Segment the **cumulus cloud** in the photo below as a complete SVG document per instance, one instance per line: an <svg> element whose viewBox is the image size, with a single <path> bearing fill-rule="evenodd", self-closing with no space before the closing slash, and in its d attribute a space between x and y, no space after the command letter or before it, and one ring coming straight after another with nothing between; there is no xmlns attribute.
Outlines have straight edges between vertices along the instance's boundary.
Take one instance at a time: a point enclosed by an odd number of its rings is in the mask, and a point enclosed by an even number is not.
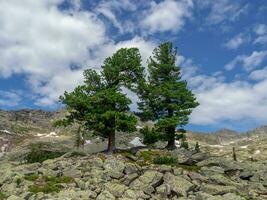
<svg viewBox="0 0 267 200"><path fill-rule="evenodd" d="M182 0L180 1L169 0L165 1L162 1L158 3L152 2L151 3L151 7L147 14L145 15L144 20L143 19L141 25L151 33L160 32L170 31L175 32L179 31L184 26L185 22L186 19L191 16L191 9L193 6L193 2L190 0Z"/></svg>
<svg viewBox="0 0 267 200"><path fill-rule="evenodd" d="M265 114L267 111L267 76L262 75L267 69L253 71L250 76L250 77L258 81L255 84L248 81L241 81L235 80L231 82L227 82L220 72L212 75L205 75L198 73L198 69L195 65L195 70L189 70L189 76L186 71L183 71L183 76L186 76L189 84L193 89L193 91L196 95L197 99L200 104L193 112L190 118L190 123L197 125L214 125L222 123L225 121L235 121L251 119L260 123L267 123L267 117Z"/></svg>
<svg viewBox="0 0 267 200"><path fill-rule="evenodd" d="M67 10L62 11L57 8L63 2L59 0L46 0L42 1L28 0L22 2L18 0L12 0L8 1L0 1L0 77L7 78L15 74L25 74L28 85L36 95L36 104L43 106L53 105L57 101L59 96L66 90L71 90L78 84L82 83L82 71L87 67L99 69L104 59L109 56L121 47L139 47L144 58L148 58L149 54L156 45L151 42L147 42L141 38L136 37L129 40L116 43L110 39L106 34L106 28L102 21L97 18L97 15L89 11L77 11L77 9ZM79 7L79 1L75 2Z"/></svg>
<svg viewBox="0 0 267 200"><path fill-rule="evenodd" d="M239 65L239 66L243 67L246 71L249 71L259 66L267 57L267 51L253 51L251 55L239 55L232 60L232 61L225 65L225 69L227 70L231 70Z"/></svg>
<svg viewBox="0 0 267 200"><path fill-rule="evenodd" d="M248 42L249 39L243 34L239 34L235 36L229 40L224 44L224 48L225 47L232 50L239 48L241 45L247 42Z"/></svg>

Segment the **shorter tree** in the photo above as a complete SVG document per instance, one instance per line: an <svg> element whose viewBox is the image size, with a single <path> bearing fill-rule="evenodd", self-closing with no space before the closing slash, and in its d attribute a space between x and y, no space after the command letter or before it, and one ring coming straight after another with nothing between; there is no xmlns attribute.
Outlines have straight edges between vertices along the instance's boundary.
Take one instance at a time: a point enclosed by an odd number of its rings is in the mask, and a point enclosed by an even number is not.
<svg viewBox="0 0 267 200"><path fill-rule="evenodd" d="M127 88L134 91L136 86L135 82L143 75L143 68L141 65L141 57L138 48L130 48L128 49L124 48L119 50L111 57L107 58L104 62L101 73L97 73L95 70L89 69L84 71L84 84L75 88L73 92L65 92L63 96L60 97L61 102L65 105L68 110L68 114L57 124L68 125L75 123L82 124L84 129L93 133L93 134L102 136L108 138L108 152L111 153L115 150L115 135L116 131L131 132L135 130L137 121L136 117L129 113L129 105L131 104L131 100L122 91L123 87Z"/></svg>

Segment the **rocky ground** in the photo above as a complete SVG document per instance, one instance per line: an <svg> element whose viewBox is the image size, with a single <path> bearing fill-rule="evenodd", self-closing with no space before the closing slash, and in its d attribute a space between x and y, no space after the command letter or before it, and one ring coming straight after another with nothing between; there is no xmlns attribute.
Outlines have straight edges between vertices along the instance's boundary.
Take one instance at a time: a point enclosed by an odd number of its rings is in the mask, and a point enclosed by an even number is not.
<svg viewBox="0 0 267 200"><path fill-rule="evenodd" d="M30 200L53 199L73 200L80 199L122 199L126 200L135 199L158 199L225 200L267 199L267 127L262 127L246 133L240 134L230 130L224 129L214 133L198 133L188 132L187 136L189 144L189 150L179 148L173 151L168 151L160 149L149 149L145 148L138 151L124 150L135 145L128 143L133 139L141 136L137 132L133 134L117 133L117 146L125 149L111 156L104 153L97 153L106 149L107 141L97 137L88 136L86 146L78 151L74 151L73 129L56 129L51 126L51 121L62 116L62 112L50 112L26 110L21 111L0 111L0 200L8 199L13 200L26 199ZM200 152L193 150L197 140L200 145ZM233 161L233 147L235 147L237 161ZM165 145L160 143L155 147L161 147ZM138 128L144 124L139 123Z"/></svg>
<svg viewBox="0 0 267 200"><path fill-rule="evenodd" d="M0 176L1 195L0 199L16 200L23 199L33 200L50 199L66 200L85 199L109 200L152 199L174 199L205 200L235 200L258 199L267 199L267 161L249 162L237 162L230 159L218 157L211 157L205 153L198 153L181 149L169 152L160 150L147 150L145 149L138 152L134 155L128 152L118 153L114 155L98 154L86 156L80 156L68 153L60 157L53 159L49 159L41 163L24 164L17 162L5 162L0 165L1 169ZM167 162L163 159L155 164L159 157L166 158L171 156L179 161L176 162ZM191 163L190 165L183 163Z"/></svg>

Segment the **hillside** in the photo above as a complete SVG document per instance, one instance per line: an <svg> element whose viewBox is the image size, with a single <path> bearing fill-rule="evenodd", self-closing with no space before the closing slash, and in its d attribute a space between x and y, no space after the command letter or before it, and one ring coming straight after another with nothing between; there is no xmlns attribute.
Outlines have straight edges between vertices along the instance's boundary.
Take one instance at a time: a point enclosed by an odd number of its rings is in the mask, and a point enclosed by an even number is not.
<svg viewBox="0 0 267 200"><path fill-rule="evenodd" d="M91 135L87 135L85 147L77 152L74 146L74 127L65 129L56 129L51 126L52 121L63 116L64 110L56 112L49 112L38 110L21 110L19 111L0 111L1 118L0 123L0 144L1 148L0 159L0 199L18 200L23 199L31 200L36 199L95 199L99 200L110 199L116 200L145 199L215 200L220 199L226 200L267 199L267 193L267 127L263 126L243 134L226 129L220 130L214 133L199 133L190 131L186 133L189 144L189 150L179 148L173 151L158 149L151 150L144 147L129 149L135 145L128 143L137 137L143 137L137 132L132 134L118 133L116 143L121 150L112 156L100 152L106 149L107 141ZM197 141L200 145L200 153L193 150ZM233 147L235 147L237 161L233 161ZM143 127L144 123L138 122L138 128ZM164 147L164 143L158 143L157 147Z"/></svg>

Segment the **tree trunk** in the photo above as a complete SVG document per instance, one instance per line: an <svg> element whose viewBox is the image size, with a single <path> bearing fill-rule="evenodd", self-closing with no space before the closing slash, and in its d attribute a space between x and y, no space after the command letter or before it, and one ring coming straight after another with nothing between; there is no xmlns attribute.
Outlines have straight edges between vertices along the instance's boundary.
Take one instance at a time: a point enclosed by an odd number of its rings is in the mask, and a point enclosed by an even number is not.
<svg viewBox="0 0 267 200"><path fill-rule="evenodd" d="M167 146L164 148L171 150L176 149L175 140L175 127L169 127L168 129L167 127L168 142Z"/></svg>
<svg viewBox="0 0 267 200"><path fill-rule="evenodd" d="M111 154L114 152L115 148L115 131L113 131L109 134L108 139L108 147L107 151L110 155Z"/></svg>

